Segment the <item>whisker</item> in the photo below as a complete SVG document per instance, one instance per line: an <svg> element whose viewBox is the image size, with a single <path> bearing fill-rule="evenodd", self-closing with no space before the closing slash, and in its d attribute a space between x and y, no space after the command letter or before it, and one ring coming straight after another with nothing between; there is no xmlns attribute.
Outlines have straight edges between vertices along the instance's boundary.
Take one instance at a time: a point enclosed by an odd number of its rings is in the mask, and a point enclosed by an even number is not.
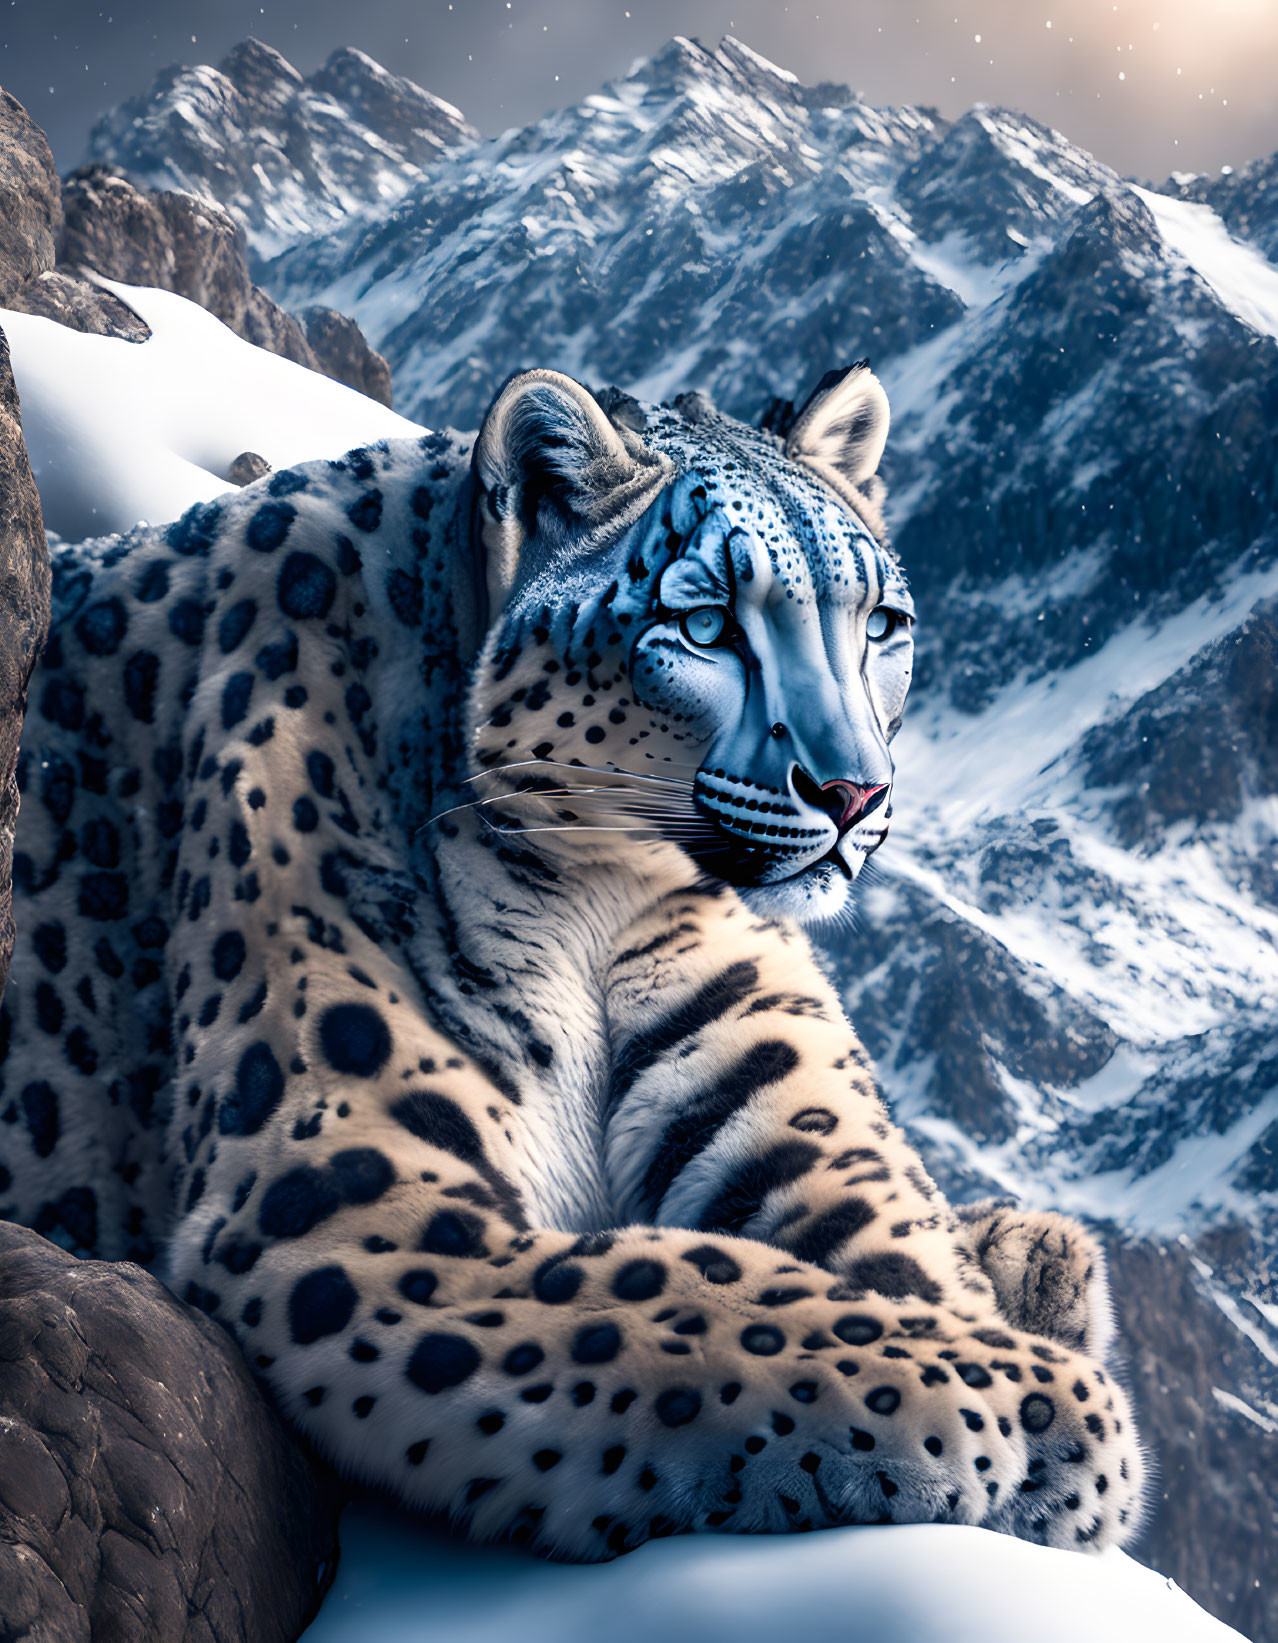
<svg viewBox="0 0 1278 1643"><path fill-rule="evenodd" d="M653 760L654 766L658 765L664 767L668 766L672 769L690 771L694 776L701 770L701 764L697 762L668 759L664 757Z"/></svg>
<svg viewBox="0 0 1278 1643"><path fill-rule="evenodd" d="M576 773L596 776L628 778L647 783L659 783L687 788L691 788L694 784L682 778L662 775L654 772L641 772L618 767L600 767L555 760L530 758L498 765L466 779L465 785L512 770L538 766L556 769L570 770Z"/></svg>
<svg viewBox="0 0 1278 1643"><path fill-rule="evenodd" d="M696 851L699 858L711 858L737 848L739 841L723 838L718 828L696 807L694 782L669 774L533 757L509 762L475 774L462 785L470 785L511 772L542 770L568 773L554 786L533 785L469 800L441 811L417 828L418 832L462 811L471 811L492 831L510 834L533 833L626 833ZM574 820L507 825L486 812L507 809L522 800L563 801Z"/></svg>
<svg viewBox="0 0 1278 1643"><path fill-rule="evenodd" d="M693 815L703 815L691 798L680 794L650 793L620 789L583 789L578 791L566 790L560 796L571 802L587 806L605 804L617 809L641 809L659 813ZM536 794L520 795L532 797Z"/></svg>
<svg viewBox="0 0 1278 1643"><path fill-rule="evenodd" d="M644 831L658 833L672 838L703 839L711 840L716 837L714 830L694 817L678 817L646 816L641 812L622 812L610 814L606 812L599 820L584 819L551 823L534 823L508 827L484 814L479 817L485 824L499 831L526 831L562 827L570 830L574 828L595 830Z"/></svg>
<svg viewBox="0 0 1278 1643"><path fill-rule="evenodd" d="M536 788L518 789L513 792L487 796L453 808L461 809L526 800L561 798L581 799L604 794L615 795L619 789L583 785L568 785L552 788Z"/></svg>
<svg viewBox="0 0 1278 1643"><path fill-rule="evenodd" d="M481 821L492 831L508 835L548 832L563 833L598 832L621 832L647 835L655 841L664 841L684 846L695 845L705 853L728 848L728 841L716 845L715 828L695 815L646 821L641 820L635 825L612 822L549 823L526 826L504 826L475 807Z"/></svg>
<svg viewBox="0 0 1278 1643"><path fill-rule="evenodd" d="M512 804L521 800L565 798L579 804L604 796L612 797L620 793L625 794L625 788L590 786L584 785L566 785L555 788L532 788L475 799L446 809L429 818L415 830L419 832L451 815L467 810L478 810L486 806ZM664 806L664 813L674 816L683 816L697 814L691 805L676 805L672 802ZM634 797L642 798L648 806L659 802L662 795L645 792L641 789L634 789ZM662 809L652 808L649 813L662 814Z"/></svg>
<svg viewBox="0 0 1278 1643"><path fill-rule="evenodd" d="M660 829L647 826L632 827L615 825L593 824L566 824L505 828L488 822L493 831L508 835L520 835L534 833L624 832L652 834L659 838L662 836Z"/></svg>

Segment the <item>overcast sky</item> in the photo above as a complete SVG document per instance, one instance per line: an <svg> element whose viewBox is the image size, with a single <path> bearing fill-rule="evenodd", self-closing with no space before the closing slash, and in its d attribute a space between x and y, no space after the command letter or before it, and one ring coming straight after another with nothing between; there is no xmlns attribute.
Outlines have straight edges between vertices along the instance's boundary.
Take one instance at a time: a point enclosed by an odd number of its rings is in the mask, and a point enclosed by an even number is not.
<svg viewBox="0 0 1278 1643"><path fill-rule="evenodd" d="M48 131L60 170L80 162L86 132L98 113L146 87L156 71L173 62L213 62L250 32L278 49L306 73L340 45L353 45L454 103L485 133L492 134L585 95L678 32L712 42L729 31L809 82L835 80L851 85L874 103L916 101L953 115L980 101L1009 105L1051 124L1125 174L1159 180L1174 169L1215 171L1278 150L1278 0L891 0L620 0L327 0L0 0L0 84L17 96Z"/></svg>

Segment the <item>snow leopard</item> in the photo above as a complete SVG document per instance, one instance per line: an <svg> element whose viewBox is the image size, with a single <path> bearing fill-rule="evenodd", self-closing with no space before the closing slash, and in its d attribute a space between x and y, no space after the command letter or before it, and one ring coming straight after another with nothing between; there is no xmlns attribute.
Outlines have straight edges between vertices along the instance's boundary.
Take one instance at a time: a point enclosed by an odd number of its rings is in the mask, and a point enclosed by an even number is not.
<svg viewBox="0 0 1278 1643"><path fill-rule="evenodd" d="M1064 1217L949 1205L889 1114L869 1061L804 931L843 912L893 816L893 741L910 683L915 608L880 512L888 400L867 362L829 373L783 429L747 427L694 394L659 407L543 369L519 373L499 391L477 436L435 433L281 470L159 526L58 551L53 631L30 691L14 866L19 939L0 1025L0 1210L81 1254L151 1263L182 1298L227 1326L283 1416L335 1467L483 1538L576 1560L604 1559L676 1531L795 1531L836 1524L943 1522L984 1526L1061 1548L1121 1545L1139 1526L1144 1468L1128 1400L1106 1359L1111 1331L1101 1250Z"/></svg>

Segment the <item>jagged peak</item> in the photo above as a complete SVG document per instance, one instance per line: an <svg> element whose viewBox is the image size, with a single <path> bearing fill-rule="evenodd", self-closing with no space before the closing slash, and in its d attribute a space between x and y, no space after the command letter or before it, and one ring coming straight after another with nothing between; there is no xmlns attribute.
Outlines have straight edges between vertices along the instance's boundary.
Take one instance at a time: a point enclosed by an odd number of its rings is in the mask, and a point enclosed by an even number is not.
<svg viewBox="0 0 1278 1643"><path fill-rule="evenodd" d="M746 66L751 72L762 74L775 79L788 86L796 87L800 85L799 77L792 72L781 67L751 48L743 41L730 34L722 37L717 48L716 56L733 64Z"/></svg>
<svg viewBox="0 0 1278 1643"><path fill-rule="evenodd" d="M232 47L217 66L218 71L244 92L260 91L270 84L282 82L293 89L300 88L304 83L304 77L279 51L250 35Z"/></svg>
<svg viewBox="0 0 1278 1643"><path fill-rule="evenodd" d="M637 63L625 78L660 85L667 84L681 90L689 81L730 80L737 83L767 81L774 91L800 89L800 80L792 72L774 63L733 35L724 35L713 49L694 37L675 35L648 58Z"/></svg>
<svg viewBox="0 0 1278 1643"><path fill-rule="evenodd" d="M709 62L712 58L712 54L698 38L681 35L674 35L658 56L673 50L690 62Z"/></svg>
<svg viewBox="0 0 1278 1643"><path fill-rule="evenodd" d="M370 97L385 111L394 98L404 99L445 119L455 121L466 133L471 132L460 110L407 77L396 75L360 49L347 45L334 50L321 68L306 83L314 89L332 95L339 101L352 100L366 103Z"/></svg>
<svg viewBox="0 0 1278 1643"><path fill-rule="evenodd" d="M703 77L714 68L714 54L697 39L676 34L649 57L638 62L626 78L649 83L658 82L680 83L688 76Z"/></svg>
<svg viewBox="0 0 1278 1643"><path fill-rule="evenodd" d="M324 63L322 73L344 70L365 74L379 80L395 80L399 78L365 52L356 47L346 45L334 49Z"/></svg>
<svg viewBox="0 0 1278 1643"><path fill-rule="evenodd" d="M1162 237L1154 215L1134 190L1116 179L1112 184L1103 185L1079 212L1073 232L1108 241L1120 248L1145 251L1162 248Z"/></svg>
<svg viewBox="0 0 1278 1643"><path fill-rule="evenodd" d="M1056 289L1061 279L1071 285L1122 270L1123 276L1142 283L1160 280L1172 261L1170 250L1151 211L1132 188L1117 179L1100 185L1089 200L1077 207L1063 221L1061 230L1022 289L1029 292L1043 286Z"/></svg>

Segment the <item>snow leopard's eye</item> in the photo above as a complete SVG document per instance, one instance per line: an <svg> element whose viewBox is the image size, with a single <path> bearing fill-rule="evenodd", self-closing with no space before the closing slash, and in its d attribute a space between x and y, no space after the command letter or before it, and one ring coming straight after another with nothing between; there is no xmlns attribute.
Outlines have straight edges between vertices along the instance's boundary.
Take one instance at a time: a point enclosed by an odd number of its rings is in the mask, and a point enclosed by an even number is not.
<svg viewBox="0 0 1278 1643"><path fill-rule="evenodd" d="M872 610L866 620L866 637L873 642L882 642L892 635L905 619L898 613L885 606L879 606Z"/></svg>
<svg viewBox="0 0 1278 1643"><path fill-rule="evenodd" d="M680 618L681 631L689 642L700 647L709 648L721 644L729 635L733 626L731 614L724 606L707 605L685 613Z"/></svg>

